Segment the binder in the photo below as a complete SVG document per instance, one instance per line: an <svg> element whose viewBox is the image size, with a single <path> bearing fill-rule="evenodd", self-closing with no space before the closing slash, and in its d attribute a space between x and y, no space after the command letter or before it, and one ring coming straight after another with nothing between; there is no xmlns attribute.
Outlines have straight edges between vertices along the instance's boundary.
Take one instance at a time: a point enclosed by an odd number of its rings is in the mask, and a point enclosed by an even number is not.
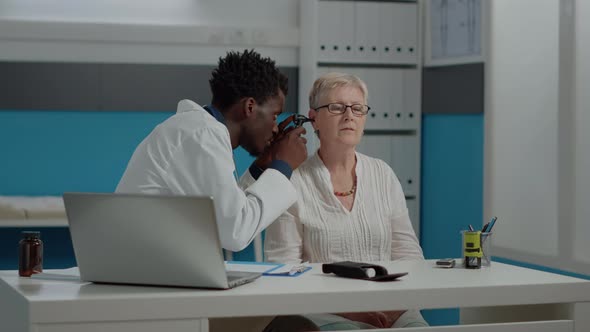
<svg viewBox="0 0 590 332"><path fill-rule="evenodd" d="M398 23L398 19L395 15L395 3L385 2L381 2L379 11L379 25L380 62L387 64L395 64L397 60L396 48L399 46L400 32L397 27Z"/></svg>
<svg viewBox="0 0 590 332"><path fill-rule="evenodd" d="M318 5L318 28L319 26L318 37L319 42L318 49L318 62L346 62L351 60L353 52L354 25L354 3L349 1L320 1Z"/></svg>
<svg viewBox="0 0 590 332"><path fill-rule="evenodd" d="M390 149L392 150L392 154L390 166L393 168L402 186L404 193L409 196L417 195L419 184L419 151L418 147L419 142L416 136L397 135L395 136L390 136Z"/></svg>
<svg viewBox="0 0 590 332"><path fill-rule="evenodd" d="M339 4L337 24L338 28L337 35L337 42L340 47L335 62L346 63L354 62L354 41L356 24L355 21L355 6L354 2L348 1L339 1L335 3Z"/></svg>
<svg viewBox="0 0 590 332"><path fill-rule="evenodd" d="M318 48L318 61L331 61L337 57L337 51L333 50L336 43L338 33L339 34L338 30L339 8L340 4L338 2L326 1L320 1L318 4L318 29L319 27L318 38L319 43Z"/></svg>
<svg viewBox="0 0 590 332"><path fill-rule="evenodd" d="M418 47L417 43L418 31L418 11L417 4L403 3L395 3L396 9L399 13L401 19L399 27L401 33L400 38L400 44L402 45L402 49L400 63L407 64L417 64L418 60Z"/></svg>
<svg viewBox="0 0 590 332"><path fill-rule="evenodd" d="M389 107L390 116L389 129L406 129L404 111L404 101L405 97L404 90L404 76L403 78L404 69L389 69L382 74L385 75L385 84L388 89L384 96Z"/></svg>
<svg viewBox="0 0 590 332"><path fill-rule="evenodd" d="M379 33L380 26L379 17L380 17L379 10L380 8L379 3L373 2L354 2L355 8L354 18L355 26L354 32L355 48L355 53L354 62L371 63L378 63L380 58Z"/></svg>
<svg viewBox="0 0 590 332"><path fill-rule="evenodd" d="M403 129L418 129L420 125L420 88L421 90L420 81L420 72L416 69L403 69L403 81L400 88L402 98L401 100L403 104L401 106L403 110L403 122L399 124L403 125Z"/></svg>

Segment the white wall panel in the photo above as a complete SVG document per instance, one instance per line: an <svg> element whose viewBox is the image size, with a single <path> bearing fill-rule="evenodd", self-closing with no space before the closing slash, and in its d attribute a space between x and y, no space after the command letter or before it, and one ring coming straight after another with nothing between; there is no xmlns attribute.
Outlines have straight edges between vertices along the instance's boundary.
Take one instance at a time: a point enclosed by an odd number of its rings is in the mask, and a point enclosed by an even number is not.
<svg viewBox="0 0 590 332"><path fill-rule="evenodd" d="M0 60L13 61L50 61L189 64L215 64L220 56L229 50L257 49L265 56L272 57L280 66L298 66L299 30L298 11L300 3L296 0L263 0L247 1L224 0L214 1L200 0L142 1L136 0L122 1L110 0L93 2L66 0L51 0L45 1L25 0L19 1L0 1L0 51Z"/></svg>
<svg viewBox="0 0 590 332"><path fill-rule="evenodd" d="M574 259L590 264L590 144L590 18L590 2L586 0L577 0L576 5L576 27L575 40L576 44L575 57L575 87L574 115L575 119L574 154L575 158L574 165L575 169L574 194L575 199L574 218Z"/></svg>
<svg viewBox="0 0 590 332"><path fill-rule="evenodd" d="M495 241L496 246L544 256L556 256L558 251L558 152L559 52L559 0L497 0L491 2L490 58L487 64L486 81L488 102L485 113L486 130L485 189L485 215L497 215L499 218Z"/></svg>
<svg viewBox="0 0 590 332"><path fill-rule="evenodd" d="M295 28L299 25L298 16L299 0L251 0L247 1L225 0L168 0L164 1L156 0L112 0L90 1L64 0L2 0L0 4L0 20L8 19L15 20L47 21L92 22L130 23L151 23L181 25L191 24L221 26L252 26L261 27L278 26Z"/></svg>

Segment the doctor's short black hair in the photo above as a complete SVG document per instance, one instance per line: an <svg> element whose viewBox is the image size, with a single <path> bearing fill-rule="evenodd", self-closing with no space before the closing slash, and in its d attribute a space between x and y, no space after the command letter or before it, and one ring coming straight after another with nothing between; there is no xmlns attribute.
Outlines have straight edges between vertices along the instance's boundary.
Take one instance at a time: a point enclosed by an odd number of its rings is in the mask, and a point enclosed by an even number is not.
<svg viewBox="0 0 590 332"><path fill-rule="evenodd" d="M279 88L286 96L288 91L288 80L286 76L280 72L276 66L274 61L268 57L264 58L258 53L253 50L244 50L242 53L231 51L223 58L219 59L218 67L213 70L211 79L209 81L212 93L212 104L223 109L232 105L245 97L251 97L255 99L257 103L263 104L271 97L277 96Z"/></svg>

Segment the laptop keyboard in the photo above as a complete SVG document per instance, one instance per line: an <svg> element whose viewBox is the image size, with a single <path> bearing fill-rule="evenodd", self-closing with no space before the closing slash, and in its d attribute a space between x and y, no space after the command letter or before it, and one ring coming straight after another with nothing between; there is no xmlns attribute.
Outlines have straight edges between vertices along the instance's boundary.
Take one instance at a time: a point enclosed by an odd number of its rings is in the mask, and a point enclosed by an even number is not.
<svg viewBox="0 0 590 332"><path fill-rule="evenodd" d="M235 287L252 281L256 279L262 275L260 273L250 272L249 272L228 271L227 274L228 283L229 287Z"/></svg>

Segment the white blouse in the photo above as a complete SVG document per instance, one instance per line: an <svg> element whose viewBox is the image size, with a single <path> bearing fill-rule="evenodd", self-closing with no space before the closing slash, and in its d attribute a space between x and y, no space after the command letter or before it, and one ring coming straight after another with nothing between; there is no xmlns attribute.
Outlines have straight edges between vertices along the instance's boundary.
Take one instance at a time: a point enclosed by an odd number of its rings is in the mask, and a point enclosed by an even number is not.
<svg viewBox="0 0 590 332"><path fill-rule="evenodd" d="M392 169L382 160L372 158L357 152L356 157L357 186L354 203L351 211L347 210L333 193L330 174L317 153L295 170L291 178L298 195L297 202L267 228L265 240L265 257L269 262L298 263L305 261L319 263L342 261L380 261L404 259L423 259L423 253L410 221L402 188Z"/></svg>

